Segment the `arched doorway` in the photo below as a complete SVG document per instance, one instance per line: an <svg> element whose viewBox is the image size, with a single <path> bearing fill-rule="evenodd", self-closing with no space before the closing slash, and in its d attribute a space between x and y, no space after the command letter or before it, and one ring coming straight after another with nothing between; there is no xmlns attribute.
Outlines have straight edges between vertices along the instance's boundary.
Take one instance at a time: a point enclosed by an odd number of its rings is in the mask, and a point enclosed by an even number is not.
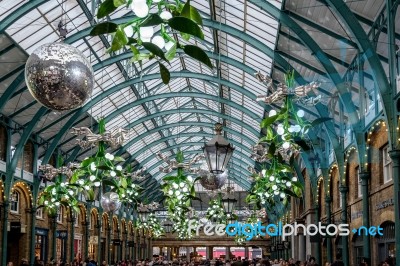
<svg viewBox="0 0 400 266"><path fill-rule="evenodd" d="M29 219L27 210L31 209L32 205L31 198L31 192L28 184L21 181L17 181L13 186L9 198L10 202L9 207L8 230L7 253L7 261L10 261L14 263L14 265L18 265L21 259L28 256L28 248L29 238L27 228L28 223Z"/></svg>
<svg viewBox="0 0 400 266"><path fill-rule="evenodd" d="M388 257L394 257L395 255L395 226L394 222L390 221L384 221L386 222L382 223L380 227L383 229L383 236L377 235L378 253L379 262L384 260Z"/></svg>

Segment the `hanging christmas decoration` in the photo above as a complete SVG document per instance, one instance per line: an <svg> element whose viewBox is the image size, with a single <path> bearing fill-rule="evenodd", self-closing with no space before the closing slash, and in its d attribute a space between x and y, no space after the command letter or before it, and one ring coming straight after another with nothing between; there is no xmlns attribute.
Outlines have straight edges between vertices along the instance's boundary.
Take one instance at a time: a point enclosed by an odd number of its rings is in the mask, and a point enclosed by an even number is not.
<svg viewBox="0 0 400 266"><path fill-rule="evenodd" d="M112 42L108 52L114 52L126 48L132 52L132 61L142 63L143 60L150 60L154 59L158 60L162 81L167 85L170 80L170 72L163 63L171 64L168 62L176 57L178 49L187 55L201 62L207 66L213 68L211 61L203 49L195 45L185 44L174 35L178 32L185 41L189 41L191 38L204 40L204 34L201 28L203 25L201 15L194 6L190 5L190 0L183 3L177 0L169 1L122 0L118 1L106 0L100 6L97 13L97 19L104 18L112 13L121 6L125 6L132 9L135 15L130 19L121 24L117 24L112 22L103 22L96 25L89 33L93 36L97 36L103 34L112 34ZM155 28L160 29L155 32Z"/></svg>
<svg viewBox="0 0 400 266"><path fill-rule="evenodd" d="M27 87L34 98L43 105L53 110L60 111L76 109L82 106L90 96L92 92L94 84L94 79L93 70L90 64L84 55L79 50L72 46L64 43L52 43L50 44L45 44L35 49L28 59L25 66L25 79Z"/></svg>

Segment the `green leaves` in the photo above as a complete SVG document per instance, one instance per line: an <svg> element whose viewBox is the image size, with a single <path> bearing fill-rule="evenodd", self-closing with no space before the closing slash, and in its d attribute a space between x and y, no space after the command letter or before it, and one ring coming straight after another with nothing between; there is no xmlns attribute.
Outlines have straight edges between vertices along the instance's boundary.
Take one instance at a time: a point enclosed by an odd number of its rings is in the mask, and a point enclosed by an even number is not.
<svg viewBox="0 0 400 266"><path fill-rule="evenodd" d="M105 22L98 24L93 27L89 34L91 36L97 36L101 34L112 33L117 31L118 27L118 25L114 23L110 22Z"/></svg>
<svg viewBox="0 0 400 266"><path fill-rule="evenodd" d="M156 26L159 25L164 22L162 18L157 14L150 14L140 25L140 27Z"/></svg>
<svg viewBox="0 0 400 266"><path fill-rule="evenodd" d="M125 0L113 0L114 6L117 7L121 6L127 3L126 2Z"/></svg>
<svg viewBox="0 0 400 266"><path fill-rule="evenodd" d="M200 48L196 46L192 45L186 45L183 49L186 54L195 59L203 63L208 66L208 67L213 68L213 66L207 54Z"/></svg>
<svg viewBox="0 0 400 266"><path fill-rule="evenodd" d="M159 65L161 77L164 84L168 84L170 80L170 73L168 69L161 63L159 61Z"/></svg>
<svg viewBox="0 0 400 266"><path fill-rule="evenodd" d="M199 12L198 13L197 9L190 5L190 0L188 0L185 4L182 10L181 15L183 17L185 17L192 20L198 24L202 26L203 25L202 20L202 19Z"/></svg>
<svg viewBox="0 0 400 266"><path fill-rule="evenodd" d="M263 119L260 126L262 127L260 128L266 128L273 124L278 118L279 116L278 114L270 117L268 117Z"/></svg>
<svg viewBox="0 0 400 266"><path fill-rule="evenodd" d="M166 52L165 56L168 61L173 60L171 59L175 58L176 54L177 45L175 44Z"/></svg>
<svg viewBox="0 0 400 266"><path fill-rule="evenodd" d="M165 61L169 63L165 56L164 52L156 45L152 43L148 42L143 42L142 44L145 49L146 49L156 56L157 56Z"/></svg>
<svg viewBox="0 0 400 266"><path fill-rule="evenodd" d="M115 6L114 1L115 0L105 0L100 6L97 13L97 18L99 19L104 17L110 14L115 11L118 7L119 6Z"/></svg>
<svg viewBox="0 0 400 266"><path fill-rule="evenodd" d="M105 34L112 33L116 32L118 28L118 25L114 23L110 22L104 22L99 24L98 24L92 28L92 29L89 34L92 36L97 36L101 34Z"/></svg>
<svg viewBox="0 0 400 266"><path fill-rule="evenodd" d="M171 18L168 22L168 24L171 28L181 32L186 33L199 38L199 39L204 40L204 35L200 27L192 20L188 18L180 16L179 16Z"/></svg>
<svg viewBox="0 0 400 266"><path fill-rule="evenodd" d="M117 51L123 48L128 42L129 41L125 34L123 29L120 27L118 27L113 39L110 50L113 51Z"/></svg>

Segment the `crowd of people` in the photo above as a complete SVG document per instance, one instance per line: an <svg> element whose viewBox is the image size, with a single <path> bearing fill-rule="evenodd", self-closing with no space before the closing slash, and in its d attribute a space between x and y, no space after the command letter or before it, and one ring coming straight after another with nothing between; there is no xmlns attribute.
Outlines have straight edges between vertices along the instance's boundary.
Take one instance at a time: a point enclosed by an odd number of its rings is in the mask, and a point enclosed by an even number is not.
<svg viewBox="0 0 400 266"><path fill-rule="evenodd" d="M99 263L93 260L87 259L83 261L78 261L76 258L73 262L69 263L62 262L61 260L57 261L51 259L48 263L45 264L37 258L35 257L34 266L319 266L316 262L315 257L311 257L306 261L302 261L291 258L289 260L281 259L271 259L265 258L263 259L259 258L251 259L238 257L231 260L218 259L196 261L192 260L188 261L181 259L169 261L161 256L159 256L152 259L140 260L124 260L110 263L109 265L106 261ZM324 266L345 266L340 256L337 256L336 260L332 263L326 262ZM395 266L396 264L394 259L390 257L378 264L380 266ZM363 258L358 266L370 266L368 260ZM21 266L29 265L28 260L22 258L20 265ZM14 266L12 262L8 262L7 266Z"/></svg>

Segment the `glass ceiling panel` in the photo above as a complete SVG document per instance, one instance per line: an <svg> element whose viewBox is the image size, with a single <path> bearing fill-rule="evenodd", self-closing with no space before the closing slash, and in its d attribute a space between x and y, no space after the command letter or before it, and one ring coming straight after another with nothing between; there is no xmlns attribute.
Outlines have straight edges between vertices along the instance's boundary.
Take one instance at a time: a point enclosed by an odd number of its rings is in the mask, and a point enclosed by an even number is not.
<svg viewBox="0 0 400 266"><path fill-rule="evenodd" d="M127 104L137 101L134 91L141 97L181 91L189 91L214 95L216 100L211 100L199 98L179 97L155 100L119 113L107 124L108 129L127 125L143 117L162 111L176 109L183 106L187 108L208 109L221 112L221 105L218 101L219 89L224 89L222 96L261 116L264 109L252 100L234 90L219 86L215 83L192 78L173 78L168 86L161 83L161 79L157 78L128 86L102 99L86 112L97 120L101 117L110 115ZM58 23L62 20L69 32L68 37L91 26L87 12L92 10L92 1L83 0L79 1L51 1L34 8L11 26L5 30L28 55L41 44L59 41ZM209 2L202 0L192 0L191 4L200 10L203 16L233 27L250 35L274 49L278 23L263 11L244 0L221 0L215 10L215 17L211 18ZM205 142L204 138L199 136L179 137L180 132L193 133L199 132L200 128L196 126L181 126L149 134L147 132L165 124L178 123L182 120L207 123L211 126L202 128L203 132L214 134L212 127L216 121L223 122L217 115L202 114L175 113L163 118L159 117L134 126L130 133L130 139L140 137L140 141L129 147L128 152L132 154L147 146L151 147L148 152L139 155L134 159L143 160L158 150L167 148L167 144L163 142L153 146L150 144L172 133L179 136L175 139L167 140L173 151L175 144L190 142ZM191 40L187 42L178 37L183 44L194 43L205 49L220 53L251 67L256 71L261 70L266 75L270 74L272 60L256 49L245 45L243 41L219 31L203 27L205 41ZM95 71L95 86L92 98L109 89L125 81L124 73L129 77L139 77L138 71L142 75L159 73L158 65L152 61L145 61L141 68L138 63L132 64L128 58L116 63ZM112 37L107 36L103 39L87 36L72 43L95 65L111 56L105 51ZM265 92L263 88L252 75L245 73L235 67L222 63L221 77L247 89L256 95ZM187 71L218 77L219 68L212 70L186 55L173 59L168 69L172 72ZM235 117L244 123L239 125L228 121L227 127L242 133L252 140L258 138L242 127L246 124L258 131L260 122L225 104L225 115ZM22 97L13 97L4 110L11 114L34 100L25 92ZM0 7L0 20L26 2L18 1L2 0ZM15 118L28 122L40 106L36 103ZM36 126L37 130L53 123L59 116L50 113ZM58 127L67 121L68 117L44 131L42 135L46 137L55 135ZM110 16L111 19L133 14L129 8L121 7ZM247 160L248 153L238 148L234 155L240 160ZM246 147L250 144L233 134L232 138ZM90 126L94 123L88 118L81 121L80 126ZM25 60L27 55L21 54L13 56L14 60ZM282 1L269 1L280 8ZM190 151L201 148L188 146L185 150ZM64 148L72 148L71 142L64 144ZM213 65L217 66L217 60L211 59ZM1 85L9 83L12 80L5 80ZM155 160L150 160L149 165L154 164ZM65 134L64 139L72 136ZM85 157L91 153L85 152Z"/></svg>

